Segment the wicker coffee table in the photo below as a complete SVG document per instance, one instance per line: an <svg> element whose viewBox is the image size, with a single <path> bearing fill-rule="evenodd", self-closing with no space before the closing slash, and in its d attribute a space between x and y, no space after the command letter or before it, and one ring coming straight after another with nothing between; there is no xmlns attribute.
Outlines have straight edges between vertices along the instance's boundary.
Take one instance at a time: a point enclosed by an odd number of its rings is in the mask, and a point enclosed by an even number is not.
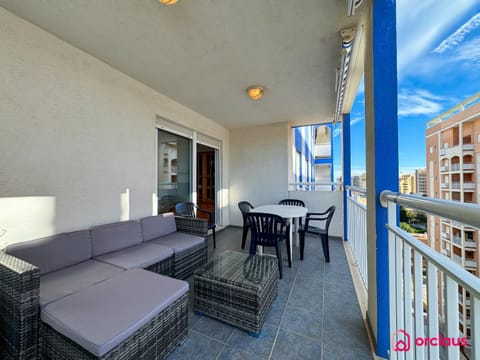
<svg viewBox="0 0 480 360"><path fill-rule="evenodd" d="M198 313L205 314L245 330L254 336L258 336L269 308L276 296L279 276L277 259L269 256L250 255L242 252L226 251L203 267L195 272L194 279L194 310Z"/></svg>

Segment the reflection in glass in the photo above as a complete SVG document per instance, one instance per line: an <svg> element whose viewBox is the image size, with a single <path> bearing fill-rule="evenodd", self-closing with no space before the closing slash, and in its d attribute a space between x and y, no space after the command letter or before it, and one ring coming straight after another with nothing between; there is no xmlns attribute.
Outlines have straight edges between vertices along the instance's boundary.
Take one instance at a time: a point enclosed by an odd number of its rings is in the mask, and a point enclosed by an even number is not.
<svg viewBox="0 0 480 360"><path fill-rule="evenodd" d="M158 213L173 212L176 202L191 201L191 140L187 138L158 129L158 197L159 201L158 208Z"/></svg>

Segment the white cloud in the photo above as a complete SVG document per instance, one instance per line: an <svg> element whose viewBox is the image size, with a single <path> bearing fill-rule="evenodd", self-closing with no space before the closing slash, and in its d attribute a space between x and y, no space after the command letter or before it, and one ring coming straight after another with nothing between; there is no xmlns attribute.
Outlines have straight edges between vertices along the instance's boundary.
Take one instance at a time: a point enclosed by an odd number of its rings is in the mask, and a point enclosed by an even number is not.
<svg viewBox="0 0 480 360"><path fill-rule="evenodd" d="M438 53L443 53L446 51L458 46L461 42L462 43L467 35L479 27L480 27L480 13L478 13L471 18L471 19L461 26L452 34L447 38L440 43L441 44L432 51Z"/></svg>
<svg viewBox="0 0 480 360"><path fill-rule="evenodd" d="M458 21L475 6L475 1L469 0L445 0L441 1L437 0L400 0L396 2L397 6L397 64L399 76L411 65L416 63L416 60L421 56L429 52L438 42L439 37L443 36L446 30Z"/></svg>
<svg viewBox="0 0 480 360"><path fill-rule="evenodd" d="M423 115L439 115L443 108L442 103L449 100L443 97L437 96L425 90L416 90L412 91L402 91L398 96L398 116Z"/></svg>
<svg viewBox="0 0 480 360"><path fill-rule="evenodd" d="M458 46L453 56L453 60L455 61L470 62L468 63L480 64L480 37L465 42Z"/></svg>
<svg viewBox="0 0 480 360"><path fill-rule="evenodd" d="M350 125L351 127L363 120L363 117L361 116L356 116L350 119ZM335 137L340 136L342 132L342 128L341 126L337 126L333 131L333 137Z"/></svg>

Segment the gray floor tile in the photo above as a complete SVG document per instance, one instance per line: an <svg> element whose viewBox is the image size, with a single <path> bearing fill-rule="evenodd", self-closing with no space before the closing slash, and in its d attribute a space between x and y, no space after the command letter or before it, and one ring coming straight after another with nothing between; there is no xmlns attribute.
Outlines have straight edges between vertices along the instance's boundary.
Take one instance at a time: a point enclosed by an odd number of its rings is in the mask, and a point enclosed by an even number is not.
<svg viewBox="0 0 480 360"><path fill-rule="evenodd" d="M265 319L265 324L276 326L279 326L284 312L286 307L287 301L281 301L281 300L277 298L273 303L270 308L267 314L266 321Z"/></svg>
<svg viewBox="0 0 480 360"><path fill-rule="evenodd" d="M320 341L303 336L281 329L276 340L271 359L274 360L317 360L321 359L322 345Z"/></svg>
<svg viewBox="0 0 480 360"><path fill-rule="evenodd" d="M226 343L228 339L231 335L234 329L232 326L217 320L211 318L203 314L199 320L192 328L194 330L204 335L215 339L221 342Z"/></svg>
<svg viewBox="0 0 480 360"><path fill-rule="evenodd" d="M321 340L322 330L322 315L320 314L314 313L306 309L302 308L295 307L288 304L282 321L280 327L282 328L296 333L302 335Z"/></svg>
<svg viewBox="0 0 480 360"><path fill-rule="evenodd" d="M176 349L168 358L168 360L198 360L215 359L220 353L223 349L225 345L212 339L206 337L194 331L189 331L188 337L184 344Z"/></svg>
<svg viewBox="0 0 480 360"><path fill-rule="evenodd" d="M192 311L190 311L189 314L189 327L192 328L194 327L196 323L200 320L201 316Z"/></svg>
<svg viewBox="0 0 480 360"><path fill-rule="evenodd" d="M289 304L298 307L308 309L313 312L317 313L322 314L323 308L323 282L324 281L310 278L303 278L300 276L298 276L295 283L292 293L289 299Z"/></svg>
<svg viewBox="0 0 480 360"><path fill-rule="evenodd" d="M241 349L228 346L226 346L224 350L222 352L217 359L218 360L264 360L268 358L262 357L260 357L246 350Z"/></svg>
<svg viewBox="0 0 480 360"><path fill-rule="evenodd" d="M237 348L246 350L254 354L263 358L268 358L271 349L273 345L278 328L265 324L262 328L260 336L257 338L250 336L247 332L235 329L232 335L228 341L228 345L230 345Z"/></svg>

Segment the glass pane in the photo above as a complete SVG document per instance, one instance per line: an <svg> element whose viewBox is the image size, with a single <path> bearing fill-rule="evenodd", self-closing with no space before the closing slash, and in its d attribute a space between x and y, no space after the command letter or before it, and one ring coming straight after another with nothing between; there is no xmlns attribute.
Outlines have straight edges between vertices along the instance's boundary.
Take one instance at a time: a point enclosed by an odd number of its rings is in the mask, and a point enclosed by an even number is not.
<svg viewBox="0 0 480 360"><path fill-rule="evenodd" d="M159 201L158 208L158 212L162 213L174 211L174 207L177 202L191 201L191 140L162 130L158 130L158 197Z"/></svg>

